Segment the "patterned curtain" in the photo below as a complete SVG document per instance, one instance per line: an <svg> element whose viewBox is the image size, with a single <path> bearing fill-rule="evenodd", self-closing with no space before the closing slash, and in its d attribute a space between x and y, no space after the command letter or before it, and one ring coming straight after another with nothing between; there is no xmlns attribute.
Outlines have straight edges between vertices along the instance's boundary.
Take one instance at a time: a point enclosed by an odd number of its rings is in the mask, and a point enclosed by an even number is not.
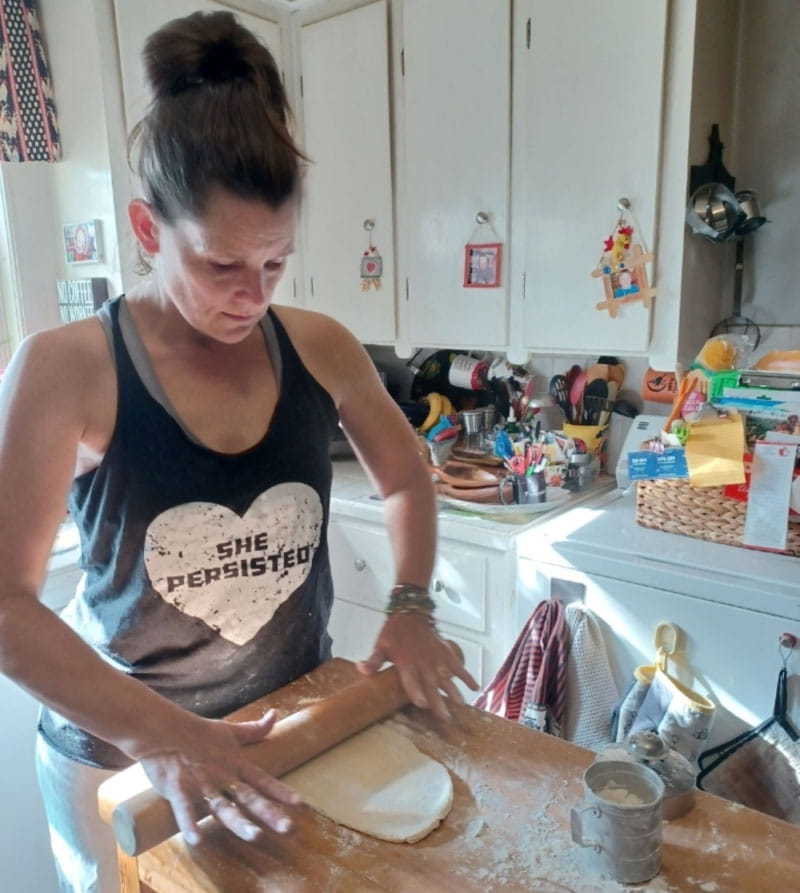
<svg viewBox="0 0 800 893"><path fill-rule="evenodd" d="M60 157L61 148L49 71L41 38L35 0L0 0L0 162L57 161Z"/></svg>

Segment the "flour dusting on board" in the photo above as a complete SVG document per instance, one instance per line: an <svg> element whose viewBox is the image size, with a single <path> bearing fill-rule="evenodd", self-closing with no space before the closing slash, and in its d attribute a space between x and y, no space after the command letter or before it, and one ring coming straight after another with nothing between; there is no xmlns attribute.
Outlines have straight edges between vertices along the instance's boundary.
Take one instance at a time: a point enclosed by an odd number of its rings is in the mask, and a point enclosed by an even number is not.
<svg viewBox="0 0 800 893"><path fill-rule="evenodd" d="M567 803L566 794L564 790L545 803L533 804L525 812L525 818L522 822L519 807L509 803L505 815L508 821L505 827L505 843L486 848L477 879L486 881L488 889L512 889L538 891L562 889L571 893L623 893L627 891L657 891L661 893L678 893L678 889L659 877L641 885L623 885L602 875L587 865L585 853L573 844L566 829L550 813L551 807ZM491 801L493 810L503 809L498 792L485 783L472 781L471 790L478 808ZM472 845L481 846L479 833ZM472 821L466 831L475 833ZM468 871L470 879L475 879L474 871Z"/></svg>
<svg viewBox="0 0 800 893"><path fill-rule="evenodd" d="M698 887L698 889L704 893L714 893L721 890L719 884L714 881L702 881L691 877L687 877L687 882Z"/></svg>

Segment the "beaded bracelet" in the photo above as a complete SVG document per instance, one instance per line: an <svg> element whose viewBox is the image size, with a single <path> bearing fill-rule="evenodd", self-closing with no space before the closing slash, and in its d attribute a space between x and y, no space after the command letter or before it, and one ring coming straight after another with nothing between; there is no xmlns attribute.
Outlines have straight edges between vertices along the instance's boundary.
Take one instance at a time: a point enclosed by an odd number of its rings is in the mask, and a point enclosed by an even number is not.
<svg viewBox="0 0 800 893"><path fill-rule="evenodd" d="M390 592L389 601L384 613L390 615L396 613L409 613L430 614L434 611L436 606L427 589L413 584L400 583L394 586Z"/></svg>
<svg viewBox="0 0 800 893"><path fill-rule="evenodd" d="M419 617L422 620L433 630L437 629L435 620L432 614L426 609L417 607L405 606L386 611L387 617L393 617L399 615L411 615Z"/></svg>

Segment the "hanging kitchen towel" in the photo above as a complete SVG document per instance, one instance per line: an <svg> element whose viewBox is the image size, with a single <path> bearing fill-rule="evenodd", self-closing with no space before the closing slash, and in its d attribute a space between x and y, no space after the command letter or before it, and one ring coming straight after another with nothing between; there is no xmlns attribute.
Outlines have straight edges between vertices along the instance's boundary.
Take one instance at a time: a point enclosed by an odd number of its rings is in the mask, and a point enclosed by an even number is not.
<svg viewBox="0 0 800 893"><path fill-rule="evenodd" d="M786 715L786 668L779 672L773 715L759 726L704 752L699 759L700 771L697 782L699 788L776 817L796 825L800 825L800 745L798 733L789 722Z"/></svg>
<svg viewBox="0 0 800 893"><path fill-rule="evenodd" d="M579 601L566 605L565 618L568 630L568 647L566 685L566 701L564 719L564 738L576 744L597 751L613 741L609 731L608 717L620 697L612 673L600 625L590 610Z"/></svg>
<svg viewBox="0 0 800 893"><path fill-rule="evenodd" d="M503 717L560 737L562 732L566 695L566 664L567 642L563 603L555 599L545 599L537 606L520 633L515 644L494 678L475 699L474 706Z"/></svg>
<svg viewBox="0 0 800 893"><path fill-rule="evenodd" d="M612 738L620 742L631 734L643 730L656 731L670 747L695 764L709 736L716 710L715 703L681 683L667 672L667 655L674 653L679 631L671 624L658 624L655 635L657 652L654 664L638 666L634 671L634 679L612 716ZM672 641L671 647L664 648L665 638Z"/></svg>

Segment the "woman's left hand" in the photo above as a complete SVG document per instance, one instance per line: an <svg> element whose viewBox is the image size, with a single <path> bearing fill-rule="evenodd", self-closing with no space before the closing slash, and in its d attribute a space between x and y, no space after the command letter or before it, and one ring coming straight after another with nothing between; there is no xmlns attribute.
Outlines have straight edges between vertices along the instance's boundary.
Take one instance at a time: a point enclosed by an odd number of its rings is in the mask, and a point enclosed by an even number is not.
<svg viewBox="0 0 800 893"><path fill-rule="evenodd" d="M389 616L380 631L372 653L368 659L357 663L357 669L365 675L375 675L385 662L390 661L397 667L403 687L411 702L419 707L429 709L441 719L447 720L451 717L442 694L463 705L463 699L452 679L458 677L472 690L478 690L478 684L464 666L460 653L440 637L425 616L408 613L398 613Z"/></svg>

